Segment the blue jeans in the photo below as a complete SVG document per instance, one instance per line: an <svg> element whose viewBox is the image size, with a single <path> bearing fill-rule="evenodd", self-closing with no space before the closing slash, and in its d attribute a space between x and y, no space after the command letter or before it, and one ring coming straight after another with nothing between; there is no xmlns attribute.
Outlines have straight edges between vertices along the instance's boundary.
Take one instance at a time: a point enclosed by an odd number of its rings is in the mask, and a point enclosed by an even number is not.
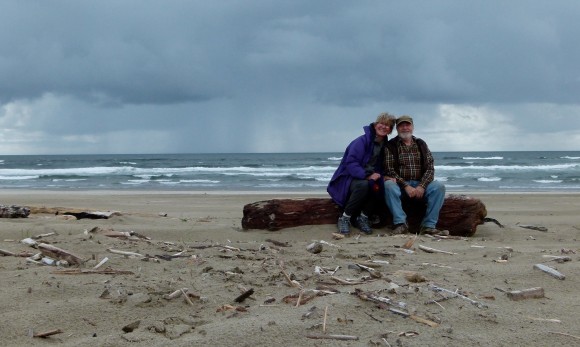
<svg viewBox="0 0 580 347"><path fill-rule="evenodd" d="M426 188L423 198L427 205L426 212L421 224L424 227L435 228L438 220L440 210L443 204L445 196L445 186L441 183L437 181L432 181ZM385 197L386 203L393 217L393 224L398 225L396 224L406 223L407 216L402 207L402 203L401 198L411 199L407 195L404 189L400 188L397 183L390 181L385 181ZM420 182L419 181L412 180L406 182L413 187L417 187Z"/></svg>

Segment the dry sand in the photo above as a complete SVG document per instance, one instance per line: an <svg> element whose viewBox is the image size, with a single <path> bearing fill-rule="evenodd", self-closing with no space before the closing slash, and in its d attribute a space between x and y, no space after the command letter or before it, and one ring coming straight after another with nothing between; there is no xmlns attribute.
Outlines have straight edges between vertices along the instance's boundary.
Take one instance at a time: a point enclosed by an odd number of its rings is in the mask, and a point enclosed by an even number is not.
<svg viewBox="0 0 580 347"><path fill-rule="evenodd" d="M124 193L118 192L71 192L4 191L0 204L99 211L120 211L122 215L103 220L65 220L62 216L35 213L24 219L0 219L0 249L17 253L38 251L18 242L25 238L53 232L59 234L39 239L88 260L80 268L88 271L106 256L110 259L102 268L133 272L129 274L57 274L58 267L31 264L24 257L0 256L0 345L15 346L57 345L62 346L204 346L327 346L580 346L580 261L580 196L575 194L469 194L481 199L488 208L488 217L497 219L505 228L489 223L479 226L474 237L460 240L436 240L422 236L415 242L413 254L404 253L400 248L410 236L386 236L387 229L375 230L374 235L332 240L335 225L305 226L273 232L258 230L242 231L240 223L243 205L271 198L302 196L283 194L216 194L161 192ZM355 288L407 304L405 311L439 325L433 327L391 312L376 304L353 295ZM339 292L318 297L296 308L296 299L286 304L282 298L300 293L299 288L289 287L279 265L305 289L305 294L323 284ZM88 232L97 226L102 230L131 231L150 237L151 242L122 240ZM174 254L184 250L186 256L169 260L146 261L110 253L108 249L136 252L152 256ZM512 302L503 291L520 290L542 286L546 297ZM381 278L369 278L369 272L352 269L354 263L369 264L370 260L389 261L378 268ZM323 340L307 338L308 334L323 334L323 325L327 334L357 336L357 341ZM355 285L337 284L329 274L315 275L315 266L336 270L335 277L363 282ZM468 298L457 297L434 303L441 296L430 289L430 285L456 291ZM564 281L533 268L539 262L552 267L567 276ZM305 247L315 240L325 240L335 246L324 244L322 253L310 254ZM186 287L193 303L187 303L183 297L167 301L166 295ZM63 331L46 339L30 337L31 333L55 330ZM255 293L241 303L233 302L246 289L253 289ZM418 249L419 244L455 254L428 253ZM571 262L556 263L545 256L570 256ZM522 228L521 224L547 227L547 232ZM288 243L289 247L277 247L267 239Z"/></svg>

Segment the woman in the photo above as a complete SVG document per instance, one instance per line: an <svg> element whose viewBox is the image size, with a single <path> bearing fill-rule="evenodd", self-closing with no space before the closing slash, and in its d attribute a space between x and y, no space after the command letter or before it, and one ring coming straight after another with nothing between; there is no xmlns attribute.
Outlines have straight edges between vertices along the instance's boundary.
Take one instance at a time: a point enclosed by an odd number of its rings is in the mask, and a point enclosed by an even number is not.
<svg viewBox="0 0 580 347"><path fill-rule="evenodd" d="M358 215L355 220L357 226L363 233L368 234L372 233L368 217L373 205L373 188L382 190L383 182L382 178L384 146L388 139L388 135L392 132L396 118L388 113L380 113L375 122L363 127L364 134L352 141L346 149L340 164L329 183L327 190L333 200L343 209L343 213L338 220L338 229L341 234L350 234L351 217Z"/></svg>

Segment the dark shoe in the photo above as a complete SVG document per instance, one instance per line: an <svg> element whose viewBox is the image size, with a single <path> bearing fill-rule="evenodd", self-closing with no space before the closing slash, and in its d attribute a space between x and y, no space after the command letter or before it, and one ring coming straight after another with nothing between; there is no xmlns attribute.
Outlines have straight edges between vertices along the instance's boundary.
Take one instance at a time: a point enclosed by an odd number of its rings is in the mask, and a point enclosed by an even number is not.
<svg viewBox="0 0 580 347"><path fill-rule="evenodd" d="M356 218L357 226L363 233L368 234L372 234L372 230L369 224L369 218L366 216L361 214Z"/></svg>
<svg viewBox="0 0 580 347"><path fill-rule="evenodd" d="M351 234L350 233L350 217L347 217L343 215L342 215L338 218L338 222L337 224L339 233L345 235Z"/></svg>
<svg viewBox="0 0 580 347"><path fill-rule="evenodd" d="M436 235L446 236L449 235L449 231L445 230L438 230L435 228L428 227L424 226L422 226L420 230L420 234L423 235L423 234Z"/></svg>
<svg viewBox="0 0 580 347"><path fill-rule="evenodd" d="M409 231L408 225L406 223L402 223L394 226L393 229L392 234L407 234Z"/></svg>

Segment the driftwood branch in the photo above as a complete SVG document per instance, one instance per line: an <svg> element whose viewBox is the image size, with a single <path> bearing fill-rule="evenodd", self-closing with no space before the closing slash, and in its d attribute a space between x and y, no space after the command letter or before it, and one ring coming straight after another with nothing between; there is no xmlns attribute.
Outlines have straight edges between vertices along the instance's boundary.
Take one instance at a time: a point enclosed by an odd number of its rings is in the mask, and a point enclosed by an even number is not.
<svg viewBox="0 0 580 347"><path fill-rule="evenodd" d="M75 255L70 252L48 244L43 243L39 243L38 248L42 254L49 257L63 260L67 261L70 265L78 265L84 262L84 260L78 256Z"/></svg>
<svg viewBox="0 0 580 347"><path fill-rule="evenodd" d="M324 339L343 340L345 341L350 340L357 340L360 338L357 336L350 335L346 335L318 334L309 334L308 333L307 338L314 339Z"/></svg>

